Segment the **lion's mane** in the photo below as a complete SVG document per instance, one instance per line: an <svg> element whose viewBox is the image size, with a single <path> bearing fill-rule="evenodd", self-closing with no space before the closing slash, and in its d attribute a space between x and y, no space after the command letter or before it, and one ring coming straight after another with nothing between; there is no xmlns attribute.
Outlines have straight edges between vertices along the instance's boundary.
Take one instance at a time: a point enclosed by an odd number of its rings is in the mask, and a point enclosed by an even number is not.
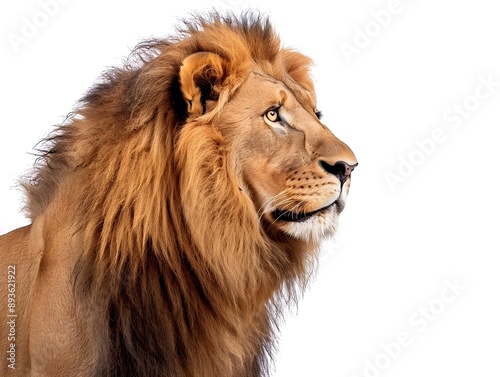
<svg viewBox="0 0 500 377"><path fill-rule="evenodd" d="M78 104L74 112L46 141L41 163L32 179L24 185L27 192L27 210L33 220L42 214L53 200L61 198L76 205L61 216L81 234L80 257L73 270L74 292L78 311L93 331L92 340L99 356L92 372L94 376L259 376L267 374L276 327L284 306L294 300L309 277L311 246L264 229L251 202L240 192L231 161L229 148L214 126L197 127L187 121L187 105L180 90L179 73L184 58L200 51L214 52L231 62L229 84L217 93L217 108L196 121L209 124L243 79L251 62L275 62L281 47L279 39L266 18L251 13L239 18L212 14L185 23L175 38L143 42L137 47L122 67L109 70ZM185 221L186 211L195 212L199 220L195 227ZM289 69L299 69L309 62L291 60Z"/></svg>

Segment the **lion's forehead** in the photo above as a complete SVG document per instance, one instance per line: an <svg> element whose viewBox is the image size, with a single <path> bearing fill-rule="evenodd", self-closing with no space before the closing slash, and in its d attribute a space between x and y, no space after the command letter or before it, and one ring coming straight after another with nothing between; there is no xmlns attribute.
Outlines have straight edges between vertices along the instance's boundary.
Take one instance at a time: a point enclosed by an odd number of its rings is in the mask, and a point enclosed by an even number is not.
<svg viewBox="0 0 500 377"><path fill-rule="evenodd" d="M246 82L250 83L249 87L255 91L259 96L253 97L265 101L278 101L284 97L292 104L296 106L295 110L297 110L299 106L309 111L314 111L316 108L316 97L314 93L301 86L285 73L283 72L276 74L261 72L254 70L252 70Z"/></svg>

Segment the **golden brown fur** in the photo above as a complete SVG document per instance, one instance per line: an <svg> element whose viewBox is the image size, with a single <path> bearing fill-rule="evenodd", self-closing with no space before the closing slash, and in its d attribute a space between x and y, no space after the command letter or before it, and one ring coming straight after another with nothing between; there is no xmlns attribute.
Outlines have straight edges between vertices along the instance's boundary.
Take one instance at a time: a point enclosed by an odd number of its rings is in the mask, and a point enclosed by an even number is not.
<svg viewBox="0 0 500 377"><path fill-rule="evenodd" d="M146 42L137 47L123 68L112 69L89 92L69 119L47 140L43 160L31 182L26 182L27 210L34 224L0 238L1 265L16 264L18 280L17 374L24 376L89 376L254 377L266 375L282 307L296 298L296 293L306 284L320 240L333 232L338 213L342 210L350 181L334 164L342 159L352 166L357 162L350 149L331 134L317 119L313 86L308 74L310 59L283 47L266 19L250 14L240 18L212 15L189 22L176 38ZM280 111L284 121L268 120L273 111Z"/></svg>

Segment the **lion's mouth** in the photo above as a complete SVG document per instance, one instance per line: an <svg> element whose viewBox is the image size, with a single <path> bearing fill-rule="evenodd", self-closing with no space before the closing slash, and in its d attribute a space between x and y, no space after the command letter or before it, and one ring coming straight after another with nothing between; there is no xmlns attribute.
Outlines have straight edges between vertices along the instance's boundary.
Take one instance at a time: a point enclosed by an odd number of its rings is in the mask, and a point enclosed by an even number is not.
<svg viewBox="0 0 500 377"><path fill-rule="evenodd" d="M289 210L285 210L277 209L273 211L273 216L276 221L293 222L303 222L315 216L328 211L338 202L334 202L315 211L304 213L306 212L294 212Z"/></svg>

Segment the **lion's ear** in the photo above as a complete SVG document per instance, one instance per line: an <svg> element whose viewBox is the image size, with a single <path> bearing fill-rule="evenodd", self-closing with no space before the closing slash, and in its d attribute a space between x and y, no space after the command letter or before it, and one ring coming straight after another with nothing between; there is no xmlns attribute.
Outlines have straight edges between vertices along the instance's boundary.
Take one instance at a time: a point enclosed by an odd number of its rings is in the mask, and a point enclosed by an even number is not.
<svg viewBox="0 0 500 377"><path fill-rule="evenodd" d="M227 63L219 55L209 52L199 52L186 57L183 61L180 70L180 85L183 96L186 101L189 114L196 115L202 115L205 111L205 105L207 100L216 99L218 95L217 89L223 81L227 71Z"/></svg>

